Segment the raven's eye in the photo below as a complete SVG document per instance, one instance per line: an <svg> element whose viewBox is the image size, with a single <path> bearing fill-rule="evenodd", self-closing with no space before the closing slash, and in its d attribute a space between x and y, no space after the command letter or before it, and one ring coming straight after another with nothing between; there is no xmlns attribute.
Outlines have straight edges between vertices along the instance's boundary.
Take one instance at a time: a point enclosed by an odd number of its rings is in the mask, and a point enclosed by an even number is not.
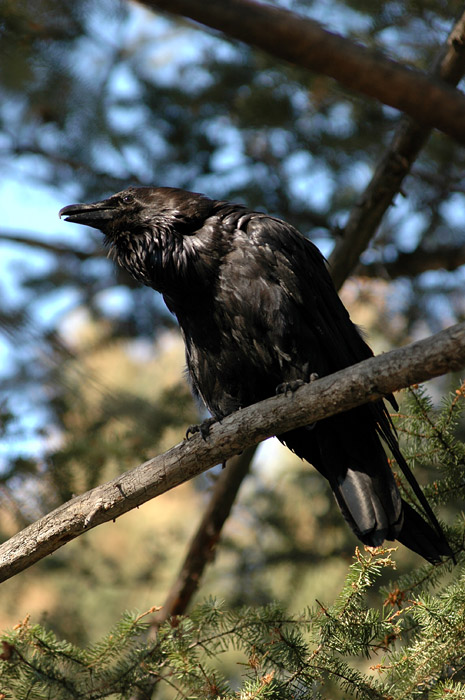
<svg viewBox="0 0 465 700"><path fill-rule="evenodd" d="M134 196L131 194L127 194L122 197L122 201L127 204L130 203L132 203L134 200Z"/></svg>

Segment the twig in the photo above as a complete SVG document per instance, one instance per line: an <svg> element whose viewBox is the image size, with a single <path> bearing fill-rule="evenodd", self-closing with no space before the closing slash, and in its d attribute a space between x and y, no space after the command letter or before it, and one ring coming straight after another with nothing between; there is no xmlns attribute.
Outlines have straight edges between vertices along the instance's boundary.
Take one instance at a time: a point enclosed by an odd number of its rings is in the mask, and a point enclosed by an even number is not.
<svg viewBox="0 0 465 700"><path fill-rule="evenodd" d="M458 371L465 367L465 322L453 326L427 339L367 360L305 385L295 391L290 398L284 395L276 396L238 411L212 426L208 438L204 439L198 434L115 479L71 500L14 536L0 547L0 581L8 579L95 526L111 520L205 471L216 464L222 463L243 450L271 436L317 421L334 414L380 398L401 388L425 381L450 371ZM90 513L93 517L87 528L85 523Z"/></svg>

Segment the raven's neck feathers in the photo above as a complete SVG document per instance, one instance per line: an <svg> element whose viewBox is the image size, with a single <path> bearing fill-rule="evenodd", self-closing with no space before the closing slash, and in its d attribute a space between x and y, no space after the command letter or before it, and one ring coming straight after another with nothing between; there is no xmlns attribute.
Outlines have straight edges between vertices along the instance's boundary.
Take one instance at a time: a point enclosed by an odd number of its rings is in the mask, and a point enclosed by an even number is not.
<svg viewBox="0 0 465 700"><path fill-rule="evenodd" d="M128 230L111 231L106 237L106 243L110 248L109 256L140 282L163 293L170 309L175 311L177 297L184 307L189 296L195 290L197 295L212 288L224 255L231 245L230 237L234 230L242 227L254 214L243 206L220 201L210 200L203 196L190 193L192 201L191 206L177 208L169 202L165 208L146 208L142 222ZM195 201L202 205L196 209ZM220 220L223 226L217 226Z"/></svg>

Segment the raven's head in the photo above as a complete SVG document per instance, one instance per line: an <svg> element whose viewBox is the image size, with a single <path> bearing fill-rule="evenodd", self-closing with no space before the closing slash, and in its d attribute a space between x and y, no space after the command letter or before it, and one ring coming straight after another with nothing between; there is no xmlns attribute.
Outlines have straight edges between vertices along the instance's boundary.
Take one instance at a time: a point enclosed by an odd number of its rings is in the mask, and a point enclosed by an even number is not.
<svg viewBox="0 0 465 700"><path fill-rule="evenodd" d="M101 230L105 236L105 244L109 246L111 257L128 270L131 275L144 284L164 292L171 281L183 271L188 253L192 246L186 239L193 238L195 233L202 228L215 203L203 195L174 188L130 187L104 200L88 204L73 204L60 209L59 216L69 222L82 224Z"/></svg>
<svg viewBox="0 0 465 700"><path fill-rule="evenodd" d="M202 224L212 207L213 202L204 195L175 188L165 187L131 187L113 195L107 199L87 204L72 204L61 209L59 213L60 218L64 217L67 222L84 224L100 230L111 239L132 231L139 227L163 220L172 223L178 227L180 233L187 233Z"/></svg>

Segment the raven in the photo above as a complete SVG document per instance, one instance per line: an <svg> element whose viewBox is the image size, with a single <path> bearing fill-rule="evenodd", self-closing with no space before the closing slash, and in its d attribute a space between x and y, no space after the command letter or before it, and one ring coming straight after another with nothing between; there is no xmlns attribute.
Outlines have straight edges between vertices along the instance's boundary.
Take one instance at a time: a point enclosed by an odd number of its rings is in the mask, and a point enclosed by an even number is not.
<svg viewBox="0 0 465 700"><path fill-rule="evenodd" d="M216 420L275 394L278 387L293 388L317 375L324 376L368 358L373 354L349 316L334 287L324 259L318 248L287 222L234 203L213 200L201 194L170 187L131 187L104 200L88 204L72 204L59 211L70 222L88 225L102 231L111 258L143 284L160 291L169 310L177 317L185 343L187 365L193 388ZM436 518L401 453L385 402L379 400L278 436L287 447L312 464L329 481L342 514L360 541L369 546L380 546L385 539L398 540L433 563L453 554ZM380 438L387 444L417 496L427 520L401 498ZM386 398L396 407L393 396Z"/></svg>

